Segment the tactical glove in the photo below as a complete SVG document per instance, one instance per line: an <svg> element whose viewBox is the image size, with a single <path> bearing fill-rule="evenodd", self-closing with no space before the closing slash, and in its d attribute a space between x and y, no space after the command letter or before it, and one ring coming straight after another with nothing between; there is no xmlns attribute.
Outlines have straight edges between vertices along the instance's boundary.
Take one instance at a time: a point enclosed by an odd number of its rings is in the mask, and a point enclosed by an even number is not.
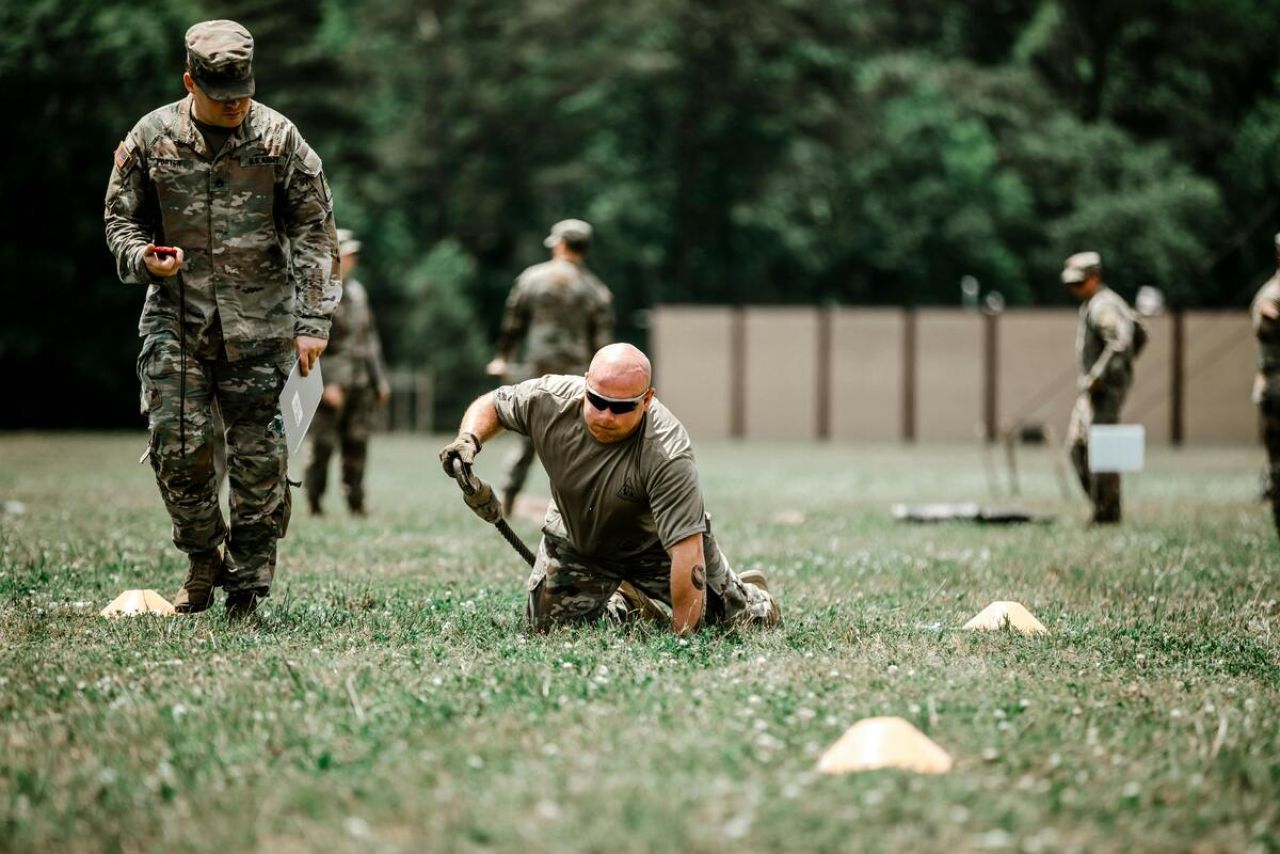
<svg viewBox="0 0 1280 854"><path fill-rule="evenodd" d="M454 461L461 463L462 475L467 478L472 478L472 465L481 448L480 442L474 434L467 432L463 432L452 442L447 445L440 451L439 456L444 472L450 477L457 477L458 473L455 469Z"/></svg>
<svg viewBox="0 0 1280 854"><path fill-rule="evenodd" d="M490 485L474 475L468 475L467 482L463 485L464 501L481 519L491 524L495 524L503 518L501 502L495 495Z"/></svg>

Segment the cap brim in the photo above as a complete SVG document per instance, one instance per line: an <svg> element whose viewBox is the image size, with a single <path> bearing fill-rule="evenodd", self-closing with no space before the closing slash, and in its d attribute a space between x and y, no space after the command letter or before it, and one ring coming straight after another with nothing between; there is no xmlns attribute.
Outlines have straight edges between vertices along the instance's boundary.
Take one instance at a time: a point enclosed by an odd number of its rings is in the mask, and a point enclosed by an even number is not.
<svg viewBox="0 0 1280 854"><path fill-rule="evenodd" d="M340 255L351 255L359 253L362 245L360 241L353 240L343 242L339 246L339 251Z"/></svg>
<svg viewBox="0 0 1280 854"><path fill-rule="evenodd" d="M214 100L221 101L237 100L254 96L256 90L255 81L252 76L244 79L234 80L215 80L193 75L196 82L205 95Z"/></svg>
<svg viewBox="0 0 1280 854"><path fill-rule="evenodd" d="M1084 281L1087 277L1083 271L1075 270L1067 270L1062 272L1061 277L1061 281L1065 284L1078 284Z"/></svg>
<svg viewBox="0 0 1280 854"><path fill-rule="evenodd" d="M561 241L562 237L552 234L545 238L543 242L544 247L551 248Z"/></svg>

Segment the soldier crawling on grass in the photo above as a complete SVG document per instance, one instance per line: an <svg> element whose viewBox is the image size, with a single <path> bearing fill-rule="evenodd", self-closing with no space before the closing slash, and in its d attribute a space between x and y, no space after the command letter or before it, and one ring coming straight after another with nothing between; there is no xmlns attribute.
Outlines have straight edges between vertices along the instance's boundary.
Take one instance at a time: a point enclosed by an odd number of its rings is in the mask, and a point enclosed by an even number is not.
<svg viewBox="0 0 1280 854"><path fill-rule="evenodd" d="M117 148L105 202L106 237L123 282L148 285L139 327L143 342L138 364L143 414L150 416L148 454L173 525L173 542L189 559L189 573L173 602L179 613L199 612L211 605L216 585L226 588L228 617L248 616L272 586L279 540L288 525L287 453L277 399L295 357L306 375L326 347L331 317L341 295L331 197L318 157L287 118L254 100L253 38L235 21L217 20L192 25L185 36L187 97L143 116ZM219 508L214 463L215 406L225 423L231 514L230 531Z"/></svg>
<svg viewBox="0 0 1280 854"><path fill-rule="evenodd" d="M463 417L458 437L439 453L446 473L453 476L459 463L467 474L482 445L505 429L530 437L547 471L553 498L544 520L543 535L527 586L526 618L537 631L545 631L556 624L662 614L649 597L671 607L674 631L687 634L706 622L717 624L747 622L774 625L781 621L780 609L759 570L735 574L713 535L703 501L689 437L681 423L655 396L648 357L630 344L611 344L596 353L585 376L551 375L499 388L473 401Z"/></svg>

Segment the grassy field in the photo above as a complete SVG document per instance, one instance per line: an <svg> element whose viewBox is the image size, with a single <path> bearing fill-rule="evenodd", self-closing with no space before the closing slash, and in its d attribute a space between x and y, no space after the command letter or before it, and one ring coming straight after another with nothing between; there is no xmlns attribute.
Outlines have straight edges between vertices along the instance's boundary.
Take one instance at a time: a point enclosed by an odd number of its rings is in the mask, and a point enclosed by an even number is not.
<svg viewBox="0 0 1280 854"><path fill-rule="evenodd" d="M282 548L275 592L252 624L228 627L220 606L194 618L103 620L96 612L122 589L152 586L170 598L184 574L148 467L137 465L143 436L0 436L0 587L0 850L482 850L1259 850L1280 850L1280 546L1257 494L1260 449L1152 450L1146 473L1126 478L1126 525L1090 531L1081 500L1061 498L1048 453L1028 450L1023 459L1024 506L1057 516L1052 524L1009 527L895 525L887 511L893 501L990 500L990 471L979 448L714 443L699 448L707 501L726 552L739 569L764 568L783 605L784 627L756 633L706 632L685 643L655 628L593 626L532 637L522 626L524 567L494 530L471 516L434 462L438 440L379 437L372 452L370 519L350 520L332 494L328 518L298 516ZM957 759L951 774L927 778L896 771L834 777L814 773L816 758L855 720L897 714L919 726ZM989 601L1019 599L1050 628L1047 636L963 632L959 627ZM481 473L492 477L503 453L494 447L480 457ZM538 525L521 518L515 528L532 544Z"/></svg>

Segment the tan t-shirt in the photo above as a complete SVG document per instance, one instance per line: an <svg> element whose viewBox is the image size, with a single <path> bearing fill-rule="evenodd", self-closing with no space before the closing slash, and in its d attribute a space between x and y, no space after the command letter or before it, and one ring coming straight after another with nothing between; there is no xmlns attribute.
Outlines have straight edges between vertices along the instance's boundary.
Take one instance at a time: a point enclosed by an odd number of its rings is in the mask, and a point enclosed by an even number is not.
<svg viewBox="0 0 1280 854"><path fill-rule="evenodd" d="M637 431L616 444L601 444L590 434L583 420L585 381L581 376L551 375L500 388L493 394L500 424L506 429L530 436L549 478L553 499L544 522L544 533L567 540L573 549L584 556L606 559L632 556L659 543L667 549L691 535L706 530L704 507L688 434L678 420L655 398Z"/></svg>

